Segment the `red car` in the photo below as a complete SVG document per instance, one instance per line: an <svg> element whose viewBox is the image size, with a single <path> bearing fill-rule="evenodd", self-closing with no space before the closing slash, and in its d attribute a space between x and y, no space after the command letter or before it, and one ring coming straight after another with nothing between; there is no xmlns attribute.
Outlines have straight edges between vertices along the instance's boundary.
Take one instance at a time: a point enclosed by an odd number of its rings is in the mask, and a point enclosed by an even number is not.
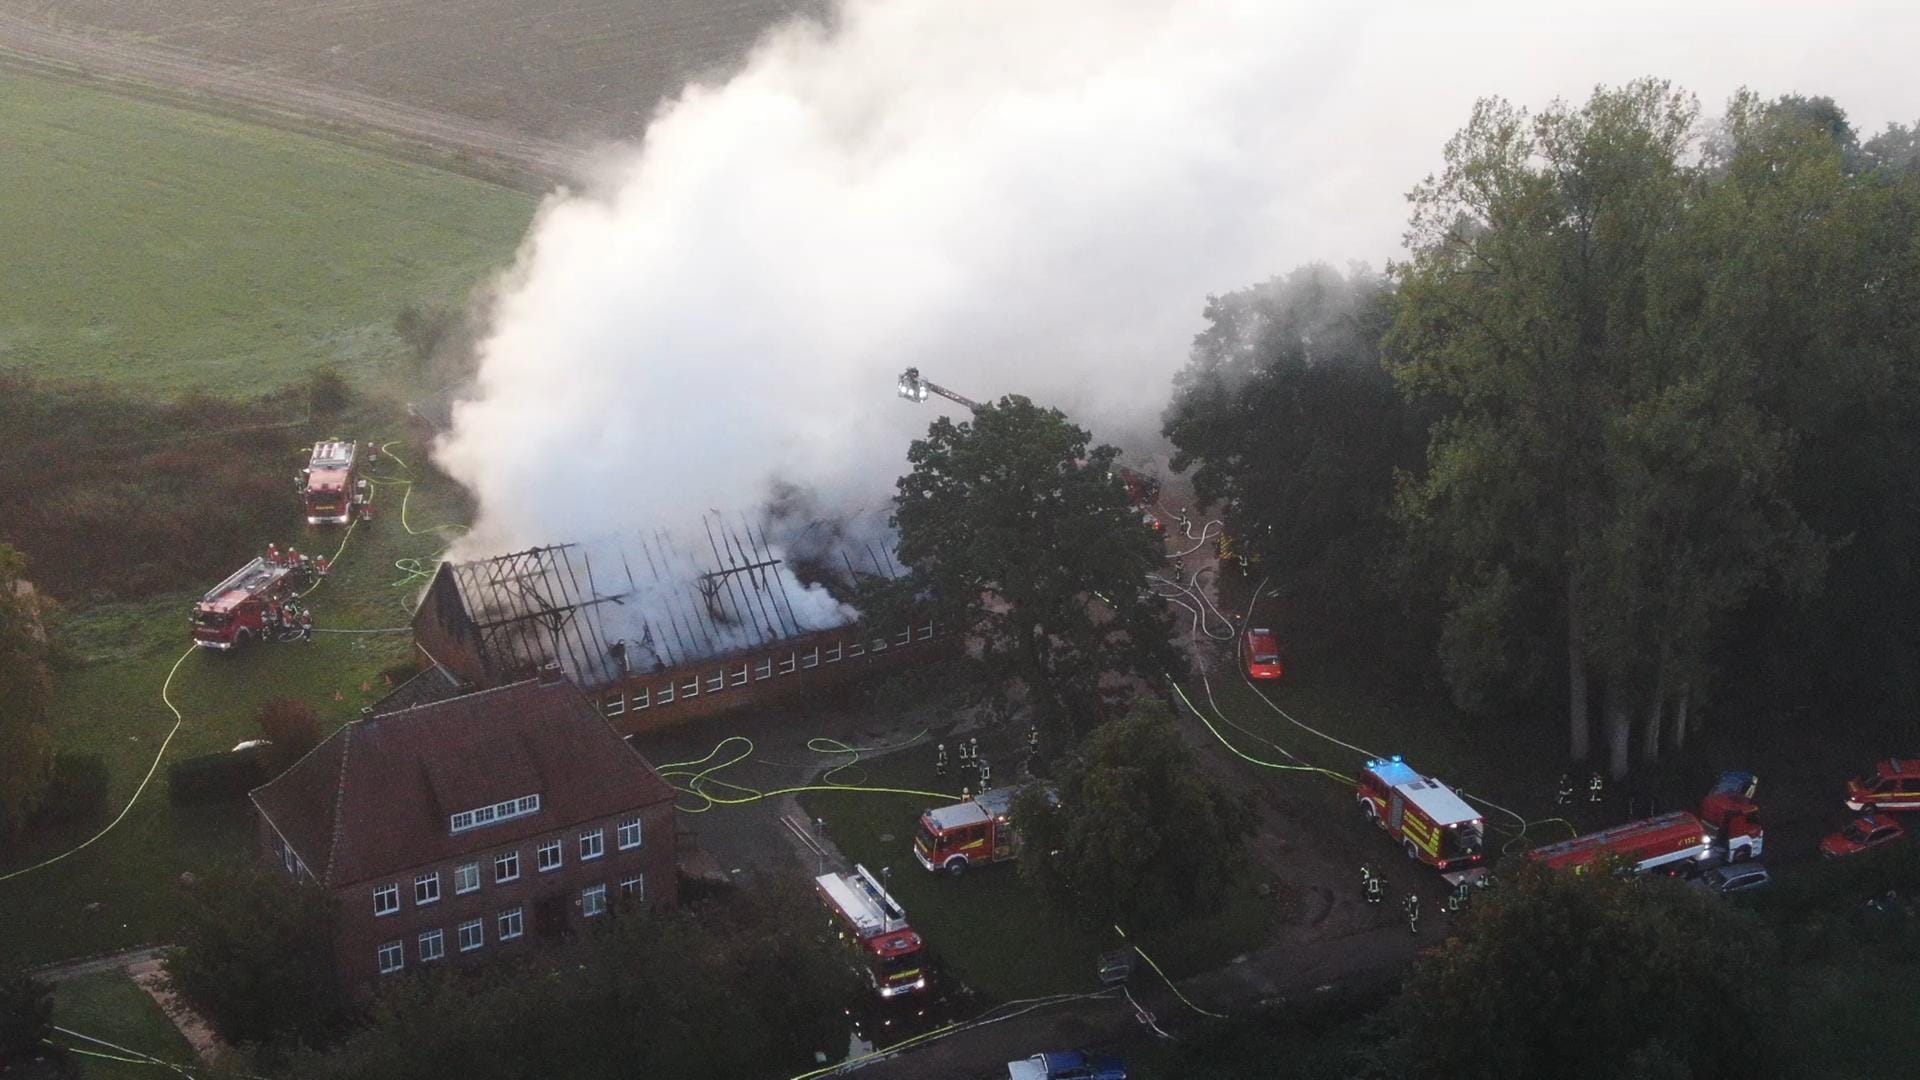
<svg viewBox="0 0 1920 1080"><path fill-rule="evenodd" d="M1245 671L1248 677L1255 680L1277 680L1283 676L1283 668L1277 638L1272 630L1265 628L1251 628L1243 634L1242 651Z"/></svg>
<svg viewBox="0 0 1920 1080"><path fill-rule="evenodd" d="M1886 814L1871 814L1856 819L1823 840L1820 845L1822 855L1831 858L1847 856L1894 842L1904 836L1905 830L1896 820Z"/></svg>

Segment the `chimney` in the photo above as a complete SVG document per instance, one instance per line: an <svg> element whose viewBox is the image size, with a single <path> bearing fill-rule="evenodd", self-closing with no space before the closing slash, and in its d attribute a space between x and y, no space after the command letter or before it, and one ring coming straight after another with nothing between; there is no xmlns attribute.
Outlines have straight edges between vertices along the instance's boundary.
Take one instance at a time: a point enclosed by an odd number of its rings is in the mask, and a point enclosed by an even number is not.
<svg viewBox="0 0 1920 1080"><path fill-rule="evenodd" d="M550 661L541 665L537 673L538 682L542 685L555 685L563 681L564 672L560 664L555 661Z"/></svg>

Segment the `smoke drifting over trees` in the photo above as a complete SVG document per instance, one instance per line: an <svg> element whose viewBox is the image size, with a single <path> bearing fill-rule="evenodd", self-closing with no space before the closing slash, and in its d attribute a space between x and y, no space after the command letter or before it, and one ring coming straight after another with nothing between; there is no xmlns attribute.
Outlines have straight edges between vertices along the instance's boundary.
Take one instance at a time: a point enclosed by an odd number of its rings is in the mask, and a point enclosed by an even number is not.
<svg viewBox="0 0 1920 1080"><path fill-rule="evenodd" d="M1903 68L1866 62L1899 35L1853 36L1845 20L1780 10L1759 21L1664 13L1658 35L1630 5L1596 8L1588 34L1569 35L1564 11L1544 19L1523 5L1440 16L1417 7L1360 15L1305 13L1257 3L1062 0L1044 5L896 0L845 4L829 27L800 21L772 34L729 82L692 86L657 115L641 146L582 189L550 197L494 300L472 399L459 407L437 460L478 495L481 520L455 557L661 530L697 538L704 512L754 513L782 483L811 493L823 515L882 509L909 442L932 416L891 396L894 377L909 364L975 398L1021 392L1102 430L1127 421L1150 427L1201 317L1202 298L1305 260L1392 257L1406 189L1437 163L1440 143L1483 93L1537 101L1657 69L1720 101L1751 71L1810 81L1845 101L1869 131L1886 99L1851 73ZM795 541L781 520L769 537L784 552ZM1805 68L1824 54L1833 70Z"/></svg>

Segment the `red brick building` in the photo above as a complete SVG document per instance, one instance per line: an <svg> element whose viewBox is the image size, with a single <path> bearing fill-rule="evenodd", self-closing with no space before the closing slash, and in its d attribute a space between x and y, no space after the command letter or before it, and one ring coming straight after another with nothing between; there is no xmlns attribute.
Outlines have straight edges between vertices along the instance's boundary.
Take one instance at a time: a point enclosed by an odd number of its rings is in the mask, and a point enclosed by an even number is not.
<svg viewBox="0 0 1920 1080"><path fill-rule="evenodd" d="M471 563L441 563L413 617L414 640L422 665L442 667L475 686L497 685L558 664L623 734L656 730L713 714L792 698L947 655L957 643L938 634L930 620L886 627L861 620L826 629L810 629L795 615L778 577L765 571L778 562L761 548L745 547L738 561L706 575L707 586L654 583L648 595L656 616L637 641L619 637L633 628L608 612L623 612L635 593L625 571L612 580L571 545L535 549Z"/></svg>
<svg viewBox="0 0 1920 1080"><path fill-rule="evenodd" d="M674 904L676 897L672 789L571 685L561 680L530 680L374 715L347 724L280 776L254 791L262 859L325 888L339 903L338 961L343 978L360 983L419 967L485 958L565 936L623 903Z"/></svg>

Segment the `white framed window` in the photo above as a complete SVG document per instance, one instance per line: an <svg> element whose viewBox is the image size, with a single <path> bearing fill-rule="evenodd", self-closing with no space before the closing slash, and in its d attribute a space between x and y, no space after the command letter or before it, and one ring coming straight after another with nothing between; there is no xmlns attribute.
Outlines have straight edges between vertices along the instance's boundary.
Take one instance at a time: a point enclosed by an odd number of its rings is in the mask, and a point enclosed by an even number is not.
<svg viewBox="0 0 1920 1080"><path fill-rule="evenodd" d="M679 696L684 699L698 696L700 689L700 677L696 674L687 681L680 684Z"/></svg>
<svg viewBox="0 0 1920 1080"><path fill-rule="evenodd" d="M726 688L726 673L724 669L710 674L706 678L705 690L709 693L720 692Z"/></svg>
<svg viewBox="0 0 1920 1080"><path fill-rule="evenodd" d="M642 830L642 820L640 816L636 815L621 821L617 830L617 841L619 850L624 851L640 847L643 841Z"/></svg>
<svg viewBox="0 0 1920 1080"><path fill-rule="evenodd" d="M595 828L580 832L578 839L579 849L579 858L584 861L600 858L604 853L604 828Z"/></svg>
<svg viewBox="0 0 1920 1080"><path fill-rule="evenodd" d="M773 672L773 659L769 657L759 661L755 664L754 677L758 680L771 679Z"/></svg>
<svg viewBox="0 0 1920 1080"><path fill-rule="evenodd" d="M934 627L931 622L920 627L917 632L917 639L922 641L931 640L934 635Z"/></svg>
<svg viewBox="0 0 1920 1080"><path fill-rule="evenodd" d="M902 646L910 644L912 639L912 628L905 629L893 640L893 644Z"/></svg>
<svg viewBox="0 0 1920 1080"><path fill-rule="evenodd" d="M820 650L816 645L803 660L803 667L810 669L818 667L820 662Z"/></svg>
<svg viewBox="0 0 1920 1080"><path fill-rule="evenodd" d="M655 696L655 700L657 704L662 705L671 704L675 699L674 685L670 683L659 688Z"/></svg>
<svg viewBox="0 0 1920 1080"><path fill-rule="evenodd" d="M436 902L441 898L440 881L440 874L436 871L418 875L415 882L415 900L416 906L425 906Z"/></svg>
<svg viewBox="0 0 1920 1080"><path fill-rule="evenodd" d="M747 684L749 680L749 670L747 665L743 664L737 671L733 672L730 678L730 685L734 687L742 686Z"/></svg>
<svg viewBox="0 0 1920 1080"><path fill-rule="evenodd" d="M620 893L623 900L644 901L644 875L636 875L624 879L619 883Z"/></svg>
<svg viewBox="0 0 1920 1080"><path fill-rule="evenodd" d="M855 658L865 657L867 650L864 643L855 643L848 646L848 653L850 657Z"/></svg>
<svg viewBox="0 0 1920 1080"><path fill-rule="evenodd" d="M624 693L616 692L605 696L603 700L603 714L607 717L615 717L623 715L626 710L626 697Z"/></svg>
<svg viewBox="0 0 1920 1080"><path fill-rule="evenodd" d="M631 696L631 708L635 711L643 711L651 706L651 696L648 690L641 689L633 692Z"/></svg>
<svg viewBox="0 0 1920 1080"><path fill-rule="evenodd" d="M779 662L779 674L783 676L795 672L797 665L797 654L790 651L789 656Z"/></svg>
<svg viewBox="0 0 1920 1080"><path fill-rule="evenodd" d="M827 652L825 658L825 662L829 664L839 662L843 659L844 653L843 646L837 640Z"/></svg>
<svg viewBox="0 0 1920 1080"><path fill-rule="evenodd" d="M540 808L540 797L537 793L506 800L487 806L450 814L450 832L456 834L475 828L537 813Z"/></svg>
<svg viewBox="0 0 1920 1080"><path fill-rule="evenodd" d="M520 874L519 855L517 849L497 854L494 859L495 880L498 885L519 879Z"/></svg>
<svg viewBox="0 0 1920 1080"><path fill-rule="evenodd" d="M397 883L388 883L372 888L375 916L389 915L398 912L400 908L399 892Z"/></svg>
<svg viewBox="0 0 1920 1080"><path fill-rule="evenodd" d="M404 966L404 946L402 941L392 941L379 946L377 951L380 973L384 975L401 970Z"/></svg>
<svg viewBox="0 0 1920 1080"><path fill-rule="evenodd" d="M563 864L563 858L562 841L554 840L539 845L537 856L537 866L539 871L545 872L560 868Z"/></svg>
<svg viewBox="0 0 1920 1080"><path fill-rule="evenodd" d="M498 913L496 921L496 940L507 941L521 937L524 931L523 920L523 909L518 906Z"/></svg>
<svg viewBox="0 0 1920 1080"><path fill-rule="evenodd" d="M588 917L598 916L606 911L606 886L602 884L594 884L583 889L581 895L581 903L583 916Z"/></svg>
<svg viewBox="0 0 1920 1080"><path fill-rule="evenodd" d="M444 958L444 935L442 930L435 929L420 934L418 938L418 947L420 960L424 963Z"/></svg>
<svg viewBox="0 0 1920 1080"><path fill-rule="evenodd" d="M480 948L485 944L484 935L484 920L477 918L461 923L458 928L458 944L461 952L467 952Z"/></svg>
<svg viewBox="0 0 1920 1080"><path fill-rule="evenodd" d="M479 864L475 862L457 866L455 873L455 889L456 895L470 893L478 890L481 886Z"/></svg>

